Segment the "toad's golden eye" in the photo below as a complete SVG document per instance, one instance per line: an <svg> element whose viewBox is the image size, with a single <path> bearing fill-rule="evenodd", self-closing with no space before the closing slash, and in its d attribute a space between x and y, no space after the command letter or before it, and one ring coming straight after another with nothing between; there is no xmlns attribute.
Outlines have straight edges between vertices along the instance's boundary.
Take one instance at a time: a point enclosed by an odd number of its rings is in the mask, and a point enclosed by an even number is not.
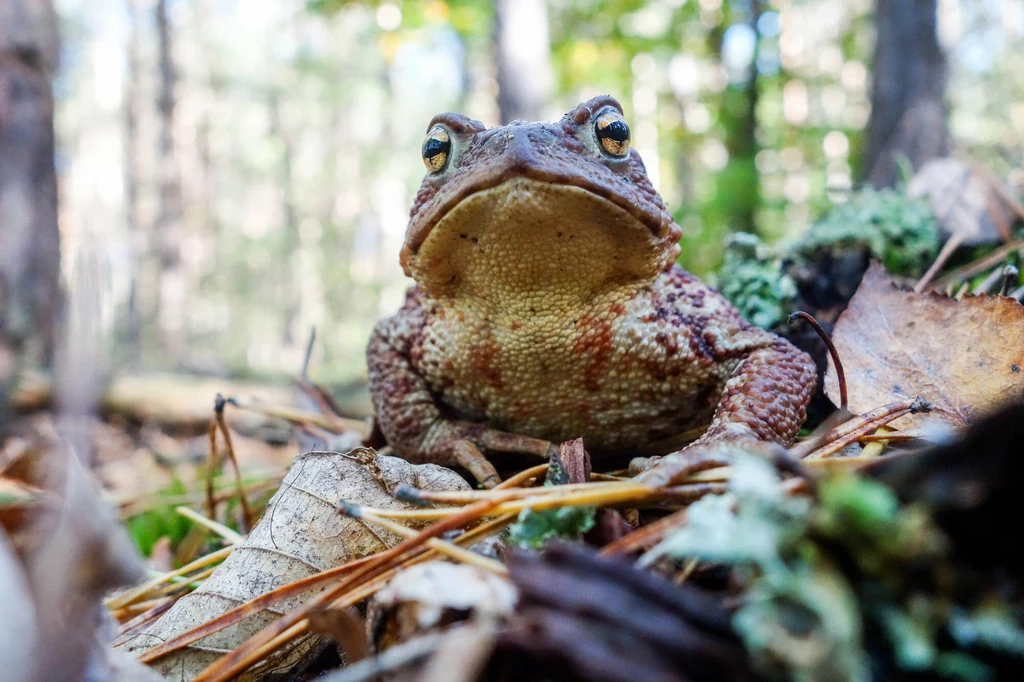
<svg viewBox="0 0 1024 682"><path fill-rule="evenodd" d="M615 157L624 157L629 153L630 131L624 119L618 111L610 110L601 114L595 121L595 130L597 138L605 152Z"/></svg>
<svg viewBox="0 0 1024 682"><path fill-rule="evenodd" d="M422 154L425 165L430 172L438 172L444 169L450 156L451 146L450 133L441 126L435 126L428 133L422 147Z"/></svg>

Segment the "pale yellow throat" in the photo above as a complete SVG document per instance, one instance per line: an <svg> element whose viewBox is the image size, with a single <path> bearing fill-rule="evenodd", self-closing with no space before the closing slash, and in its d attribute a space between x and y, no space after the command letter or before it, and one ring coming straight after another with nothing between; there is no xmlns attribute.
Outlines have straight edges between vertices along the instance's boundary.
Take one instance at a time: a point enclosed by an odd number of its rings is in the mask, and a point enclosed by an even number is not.
<svg viewBox="0 0 1024 682"><path fill-rule="evenodd" d="M652 281L665 262L661 242L637 218L605 199L581 188L517 177L491 189L480 191L464 199L435 225L419 249L412 268L415 279L431 296L469 298L500 307L528 308L538 312L578 306L617 290L636 290Z"/></svg>

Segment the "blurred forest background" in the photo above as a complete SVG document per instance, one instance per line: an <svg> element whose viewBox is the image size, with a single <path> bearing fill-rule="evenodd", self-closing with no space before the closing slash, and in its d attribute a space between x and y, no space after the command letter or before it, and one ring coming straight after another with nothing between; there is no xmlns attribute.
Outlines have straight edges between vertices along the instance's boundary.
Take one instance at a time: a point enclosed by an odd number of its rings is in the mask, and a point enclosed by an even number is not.
<svg viewBox="0 0 1024 682"><path fill-rule="evenodd" d="M656 185L684 230L682 264L702 276L717 267L729 231L753 231L769 242L794 236L859 184L891 185L899 181L901 154L914 163L956 149L1016 184L1024 162L1024 0L443 0L367 2L278 0L0 0L0 53L9 84L23 82L40 109L13 115L45 150L46 130L47 90L53 92L58 215L49 216L46 177L27 213L35 222L28 252L14 232L17 213L9 199L0 213L0 271L5 269L3 334L35 340L44 357L54 337L28 333L56 305L41 273L58 262L67 283L89 269L102 303L97 323L108 332L116 368L268 377L295 374L302 364L311 327L319 330L313 370L320 381L348 382L364 376L364 347L374 321L398 307L407 284L397 263L409 207L424 172L419 150L427 121L438 111L458 110L492 125L515 119L553 119L592 94L611 93L623 103L638 148ZM13 166L0 170L0 193L12 186Z"/></svg>

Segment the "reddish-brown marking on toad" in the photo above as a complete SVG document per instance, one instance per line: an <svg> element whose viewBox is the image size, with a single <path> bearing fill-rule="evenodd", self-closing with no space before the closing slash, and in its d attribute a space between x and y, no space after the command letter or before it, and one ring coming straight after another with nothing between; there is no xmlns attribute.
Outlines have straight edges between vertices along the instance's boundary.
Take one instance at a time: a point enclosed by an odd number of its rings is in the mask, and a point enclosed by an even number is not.
<svg viewBox="0 0 1024 682"><path fill-rule="evenodd" d="M612 322L609 315L602 315L586 314L580 320L578 327L580 335L572 351L581 355L585 358L585 365L583 371L583 386L589 391L595 392L601 389L601 381L605 373L605 369L613 351L612 338ZM623 307L618 305L611 308L620 308L624 311Z"/></svg>
<svg viewBox="0 0 1024 682"><path fill-rule="evenodd" d="M473 365L480 374L487 379L491 386L498 389L504 388L504 383L495 361L500 351L495 339L491 336L486 336L482 343L470 351L473 359Z"/></svg>

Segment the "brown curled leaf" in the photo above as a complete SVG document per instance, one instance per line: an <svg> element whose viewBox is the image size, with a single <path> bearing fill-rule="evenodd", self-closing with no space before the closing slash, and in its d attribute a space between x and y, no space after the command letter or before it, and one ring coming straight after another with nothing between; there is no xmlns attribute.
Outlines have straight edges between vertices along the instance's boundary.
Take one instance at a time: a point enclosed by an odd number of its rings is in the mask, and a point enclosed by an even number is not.
<svg viewBox="0 0 1024 682"><path fill-rule="evenodd" d="M960 301L933 293L915 293L898 289L880 264L873 262L848 307L838 320L832 337L846 367L850 410L857 415L898 400L919 397L931 404L931 414L907 414L891 424L898 429L919 428L926 420L937 419L956 428L971 423L977 416L1003 402L1024 395L1024 307L1014 299L1000 296L969 296ZM838 403L838 384L831 363L825 379L825 392L834 403Z"/></svg>

